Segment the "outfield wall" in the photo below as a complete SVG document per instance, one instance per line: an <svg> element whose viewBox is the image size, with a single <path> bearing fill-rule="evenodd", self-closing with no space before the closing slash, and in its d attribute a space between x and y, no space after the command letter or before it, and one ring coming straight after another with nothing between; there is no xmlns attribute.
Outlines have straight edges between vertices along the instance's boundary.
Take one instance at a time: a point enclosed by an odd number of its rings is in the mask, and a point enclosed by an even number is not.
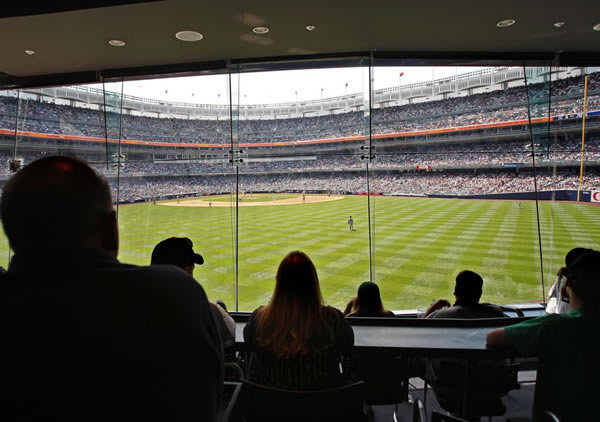
<svg viewBox="0 0 600 422"><path fill-rule="evenodd" d="M449 195L433 194L427 195L405 194L395 194L389 195L379 192L370 192L369 195L374 196L383 196L420 197L451 199L471 199L494 200L512 200L531 201L535 200L546 201L577 201L577 190L558 190L556 191L541 191L537 192L537 197L535 192L526 192L506 193L479 195ZM119 201L119 204L127 204L180 199L191 198L203 196L224 195L228 195L232 192L225 192L207 193L198 192L194 193L163 195L152 198L148 198L125 201ZM351 195L366 196L367 192L349 192L310 190L287 190L279 193L291 193ZM591 202L592 191L581 191L579 202ZM245 193L253 193L257 194L274 193L270 191L254 191Z"/></svg>
<svg viewBox="0 0 600 422"><path fill-rule="evenodd" d="M473 199L498 200L525 200L560 201L577 201L577 190L558 190L556 191L540 191L536 193L532 192L502 193L497 194L475 195L428 195L428 197L435 198L450 198ZM580 196L580 202L591 202L591 191L581 191Z"/></svg>

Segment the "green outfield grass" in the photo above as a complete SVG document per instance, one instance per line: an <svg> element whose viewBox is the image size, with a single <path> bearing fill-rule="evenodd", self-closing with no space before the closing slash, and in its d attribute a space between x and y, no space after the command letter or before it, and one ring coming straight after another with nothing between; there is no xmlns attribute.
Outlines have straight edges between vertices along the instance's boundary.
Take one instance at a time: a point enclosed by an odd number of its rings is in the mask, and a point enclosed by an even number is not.
<svg viewBox="0 0 600 422"><path fill-rule="evenodd" d="M460 270L471 269L480 273L485 281L483 301L510 303L539 300L542 296L539 245L534 202L523 202L520 209L511 201L452 200L409 198L374 197L371 203L373 278L380 285L386 308L405 309L429 304L433 298L451 298L454 278ZM329 202L279 206L239 207L239 309L249 311L267 302L273 290L276 269L283 256L294 249L304 250L316 263L325 302L341 308L355 294L358 283L370 278L368 218L366 197L355 196ZM121 252L120 259L125 262L147 265L153 246L167 236L189 236L205 258L205 264L196 268L195 275L212 300L224 299L232 309L235 305L235 210L227 207L195 208L140 204L120 207ZM540 209L546 290L554 280L554 274L562 264L566 252L575 245L600 248L600 208L568 203L540 203ZM348 231L347 220L351 214L354 218L356 231ZM261 201L272 199L272 195L256 196ZM278 200L290 197L277 195Z"/></svg>
<svg viewBox="0 0 600 422"><path fill-rule="evenodd" d="M329 202L274 206L239 207L239 226L235 228L235 209L227 207L168 207L150 203L122 206L118 209L121 240L120 261L148 265L154 244L169 236L189 236L207 262L195 269L195 277L204 287L211 300L224 299L231 309L235 309L235 232L239 234L239 310L251 310L268 301L273 290L277 266L285 254L296 249L304 251L313 259L318 271L325 302L341 308L355 294L358 284L370 278L367 197L353 196ZM392 309L409 309L427 305L435 298L452 298L454 278L460 270L469 269L479 272L485 280L483 301L509 303L542 300L540 260L535 202L523 202L518 209L516 201L452 200L412 198L372 197L371 203L373 278L380 285L385 307ZM600 249L600 207L567 203L539 202L546 291L552 283L567 251L575 245ZM349 232L347 222L350 215L354 218L356 231ZM272 201L271 194L254 197L258 201ZM212 201L231 201L228 197L211 197ZM277 194L276 200L287 199L295 196ZM6 240L2 237L0 244L5 256Z"/></svg>

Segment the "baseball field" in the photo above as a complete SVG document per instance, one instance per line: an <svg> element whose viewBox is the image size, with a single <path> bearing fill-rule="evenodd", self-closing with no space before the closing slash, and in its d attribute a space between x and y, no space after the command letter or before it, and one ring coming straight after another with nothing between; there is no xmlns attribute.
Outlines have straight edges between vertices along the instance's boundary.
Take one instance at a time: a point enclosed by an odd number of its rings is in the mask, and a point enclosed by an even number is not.
<svg viewBox="0 0 600 422"><path fill-rule="evenodd" d="M316 265L325 302L340 308L356 293L357 285L370 278L369 243L367 196L329 196L289 194L257 194L245 196L239 208L236 228L236 209L231 196L208 197L154 204L150 203L120 206L119 211L121 246L119 258L122 262L147 265L155 243L170 236L186 236L193 240L196 251L204 256L205 264L195 268L195 278L202 284L211 300L224 299L231 310L235 309L235 269L236 251L239 264L239 310L251 310L268 301L273 290L277 267L284 255L293 250L302 250L310 256ZM382 197L371 197L372 279L380 285L385 308L398 310L426 306L435 298L452 298L454 278L459 271L468 268L481 274L485 282L483 301L507 304L542 300L539 244L535 202L473 200ZM600 207L573 203L539 202L544 274L547 292L568 250L576 246L600 248ZM6 241L2 235L2 266L7 262ZM347 222L353 216L355 231L350 231Z"/></svg>

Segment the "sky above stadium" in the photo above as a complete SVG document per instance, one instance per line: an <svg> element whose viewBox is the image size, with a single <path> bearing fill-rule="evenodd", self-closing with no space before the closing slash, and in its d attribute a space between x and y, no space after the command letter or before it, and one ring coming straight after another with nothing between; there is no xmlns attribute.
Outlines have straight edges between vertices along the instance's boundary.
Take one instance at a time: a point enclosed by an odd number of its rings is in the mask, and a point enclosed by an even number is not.
<svg viewBox="0 0 600 422"><path fill-rule="evenodd" d="M239 90L234 88L233 93L238 99L239 104L260 104L305 101L351 94L368 92L368 68L352 68L316 69L245 73L239 75ZM228 75L209 75L124 82L122 93L170 102L184 102L206 104L229 104ZM378 89L448 77L484 68L478 67L376 67L372 69L374 89ZM118 88L114 85L106 88L110 90Z"/></svg>

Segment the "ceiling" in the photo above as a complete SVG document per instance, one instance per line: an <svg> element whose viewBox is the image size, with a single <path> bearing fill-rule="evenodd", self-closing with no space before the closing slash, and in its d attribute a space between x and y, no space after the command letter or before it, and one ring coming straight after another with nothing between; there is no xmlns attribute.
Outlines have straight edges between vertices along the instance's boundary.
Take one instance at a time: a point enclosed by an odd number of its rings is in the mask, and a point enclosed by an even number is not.
<svg viewBox="0 0 600 422"><path fill-rule="evenodd" d="M600 32L592 29L600 20L600 1L584 0L549 0L542 2L530 0L479 1L467 0L452 1L446 0L413 1L389 0L318 0L287 1L283 0L229 1L168 0L50 13L61 8L33 9L11 5L11 13L2 13L0 20L0 72L17 77L213 61L287 56L374 51L390 51L409 56L413 53L515 53L600 52ZM175 39L175 32L190 30L202 33L204 37L200 42L183 42ZM505 19L516 19L516 24L506 28L498 28L495 23ZM270 33L258 36L251 31L254 26L268 26ZM107 44L112 38L127 42L124 47L112 47ZM92 6L115 5L116 1L92 1ZM558 21L566 22L561 29L552 25ZM309 32L305 28L309 24L317 27ZM24 50L34 50L36 54L28 55Z"/></svg>

